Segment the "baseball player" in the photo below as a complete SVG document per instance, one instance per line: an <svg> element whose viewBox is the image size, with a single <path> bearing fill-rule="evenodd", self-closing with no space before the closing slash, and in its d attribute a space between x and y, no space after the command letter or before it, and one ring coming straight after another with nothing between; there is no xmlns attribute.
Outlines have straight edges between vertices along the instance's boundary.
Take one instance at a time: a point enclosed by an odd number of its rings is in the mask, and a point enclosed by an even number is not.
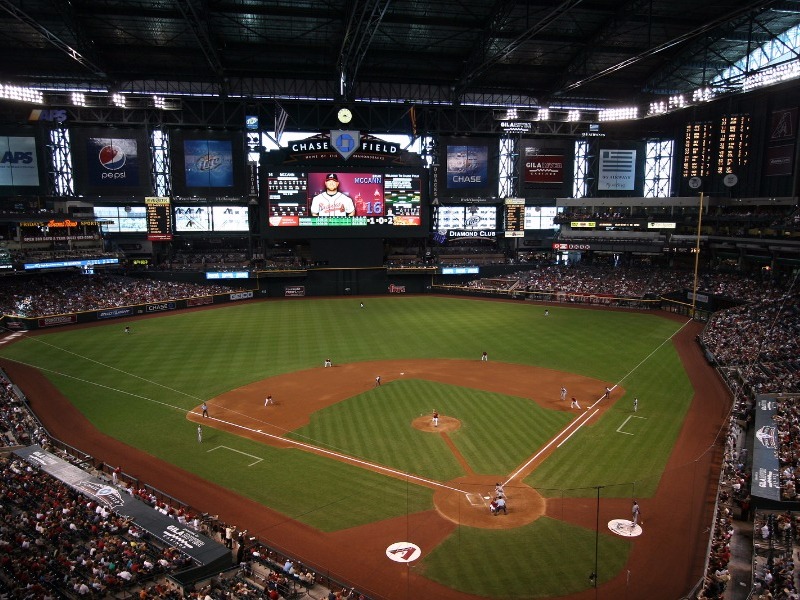
<svg viewBox="0 0 800 600"><path fill-rule="evenodd" d="M560 399L561 401L565 401L567 396L567 390L565 387L561 387L560 392Z"/></svg>
<svg viewBox="0 0 800 600"><path fill-rule="evenodd" d="M201 406L202 412L202 417L208 417L208 407L206 403L204 401Z"/></svg>
<svg viewBox="0 0 800 600"><path fill-rule="evenodd" d="M379 387L381 384L381 377L379 374L375 379L375 387Z"/></svg>
<svg viewBox="0 0 800 600"><path fill-rule="evenodd" d="M638 408L638 397L635 397L633 401L633 412L637 412Z"/></svg>
<svg viewBox="0 0 800 600"><path fill-rule="evenodd" d="M265 399L264 406L268 406L269 405L274 404L273 399L271 395L268 395Z"/></svg>
<svg viewBox="0 0 800 600"><path fill-rule="evenodd" d="M197 439L198 443L202 443L203 432L201 426L198 426L197 429Z"/></svg>
<svg viewBox="0 0 800 600"><path fill-rule="evenodd" d="M636 500L634 498L632 506L632 529L636 526L640 518L640 508Z"/></svg>
<svg viewBox="0 0 800 600"><path fill-rule="evenodd" d="M505 498L504 487L502 483L498 482L497 482L495 486L495 496L498 498Z"/></svg>
<svg viewBox="0 0 800 600"><path fill-rule="evenodd" d="M571 408L574 408L581 409L581 408L576 398L573 396L571 399Z"/></svg>
<svg viewBox="0 0 800 600"><path fill-rule="evenodd" d="M439 414L437 410L435 409L434 408L432 418L434 426L438 427L439 418Z"/></svg>

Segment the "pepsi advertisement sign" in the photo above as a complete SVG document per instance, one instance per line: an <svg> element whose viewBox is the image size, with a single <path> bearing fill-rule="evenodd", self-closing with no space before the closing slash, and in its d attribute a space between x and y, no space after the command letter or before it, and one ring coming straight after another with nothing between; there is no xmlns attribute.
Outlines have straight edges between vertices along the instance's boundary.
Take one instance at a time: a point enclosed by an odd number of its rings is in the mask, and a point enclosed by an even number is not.
<svg viewBox="0 0 800 600"><path fill-rule="evenodd" d="M184 140L184 163L187 188L232 188L234 184L233 155L232 142L228 140Z"/></svg>
<svg viewBox="0 0 800 600"><path fill-rule="evenodd" d="M87 183L91 186L110 188L139 186L139 168L138 143L137 139L127 138L90 137L86 139L87 157Z"/></svg>

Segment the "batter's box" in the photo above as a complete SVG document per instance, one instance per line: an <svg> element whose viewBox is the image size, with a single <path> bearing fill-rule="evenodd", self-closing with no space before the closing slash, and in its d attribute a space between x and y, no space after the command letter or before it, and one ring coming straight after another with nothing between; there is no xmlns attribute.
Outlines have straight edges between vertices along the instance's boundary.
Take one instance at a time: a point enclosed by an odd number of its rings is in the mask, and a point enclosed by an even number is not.
<svg viewBox="0 0 800 600"><path fill-rule="evenodd" d="M465 493L466 497L471 506L477 506L482 508L485 507L485 502L481 494L469 493Z"/></svg>

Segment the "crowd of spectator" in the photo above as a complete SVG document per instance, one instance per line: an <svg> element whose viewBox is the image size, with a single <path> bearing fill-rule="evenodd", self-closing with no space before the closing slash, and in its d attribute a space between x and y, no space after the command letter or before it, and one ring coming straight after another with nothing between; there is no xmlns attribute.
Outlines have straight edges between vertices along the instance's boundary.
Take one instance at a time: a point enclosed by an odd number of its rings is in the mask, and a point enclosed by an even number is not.
<svg viewBox="0 0 800 600"><path fill-rule="evenodd" d="M175 548L156 545L147 534L125 518L88 499L25 461L9 456L0 457L0 517L0 586L14 598L106 597L118 590L129 588L156 575L179 570L190 564L190 560Z"/></svg>
<svg viewBox="0 0 800 600"><path fill-rule="evenodd" d="M560 264L547 264L535 268L497 277L476 279L468 283L469 287L487 289L513 289L536 293L555 293L567 295L603 295L615 298L634 298L657 297L673 292L694 289L694 273L687 270L653 268L641 266L587 265L571 266ZM700 273L698 280L698 292L704 294L723 297L744 302L761 302L768 299L781 297L787 287L784 283L770 279L766 280L736 273L708 271ZM502 280L506 282L502 286L497 283Z"/></svg>
<svg viewBox="0 0 800 600"><path fill-rule="evenodd" d="M701 337L702 343L718 367L726 371L729 379L736 379L742 383L746 395L753 397L759 394L785 392L800 392L800 292L786 293L783 297L760 302L753 302L714 313L711 317Z"/></svg>
<svg viewBox="0 0 800 600"><path fill-rule="evenodd" d="M217 284L207 285L128 277L117 275L96 274L90 277L72 273L56 273L33 277L5 279L0 287L0 313L26 317L52 315L111 308L232 292L241 289Z"/></svg>
<svg viewBox="0 0 800 600"><path fill-rule="evenodd" d="M11 381L0 370L0 447L5 446L26 445L37 442L41 439L39 423L28 410L23 400L19 397L15 388Z"/></svg>
<svg viewBox="0 0 800 600"><path fill-rule="evenodd" d="M800 598L795 580L794 545L797 530L794 516L788 511L757 511L754 520L754 572L752 598L756 600L796 600Z"/></svg>

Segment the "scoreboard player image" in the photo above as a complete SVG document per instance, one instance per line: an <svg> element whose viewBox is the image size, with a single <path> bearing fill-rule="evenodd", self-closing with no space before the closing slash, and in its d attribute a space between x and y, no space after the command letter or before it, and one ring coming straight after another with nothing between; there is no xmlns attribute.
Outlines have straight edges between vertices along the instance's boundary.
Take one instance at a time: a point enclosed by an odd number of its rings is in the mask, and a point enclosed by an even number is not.
<svg viewBox="0 0 800 600"><path fill-rule="evenodd" d="M355 216L356 212L355 205L352 198L340 189L340 182L337 173L330 173L325 176L324 183L325 189L321 191L312 198L310 209L311 215L314 217L322 216L329 217Z"/></svg>

